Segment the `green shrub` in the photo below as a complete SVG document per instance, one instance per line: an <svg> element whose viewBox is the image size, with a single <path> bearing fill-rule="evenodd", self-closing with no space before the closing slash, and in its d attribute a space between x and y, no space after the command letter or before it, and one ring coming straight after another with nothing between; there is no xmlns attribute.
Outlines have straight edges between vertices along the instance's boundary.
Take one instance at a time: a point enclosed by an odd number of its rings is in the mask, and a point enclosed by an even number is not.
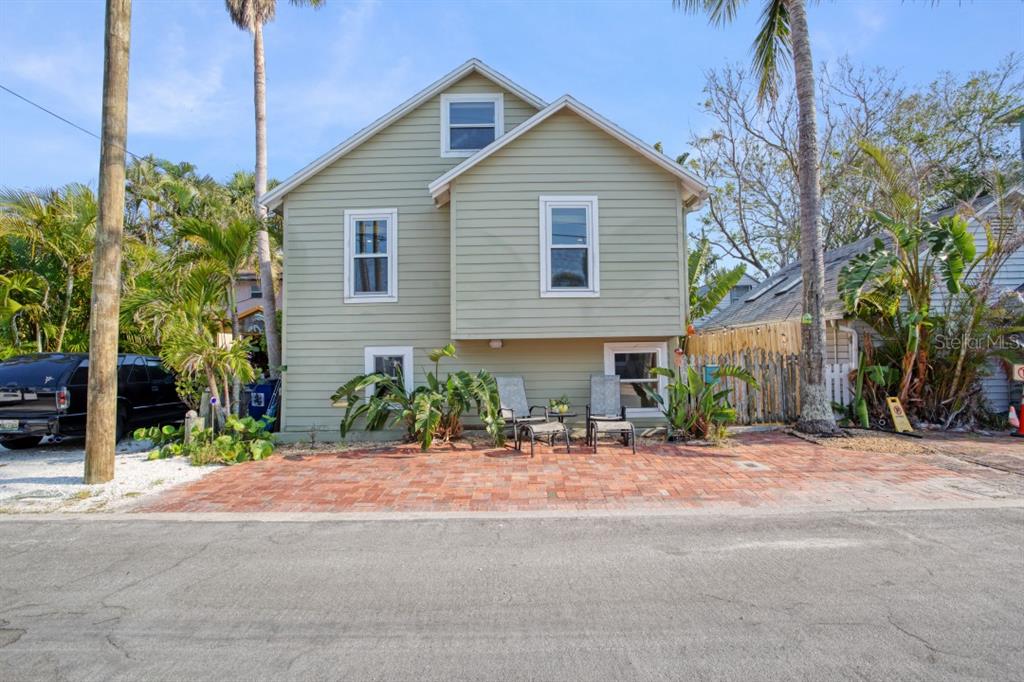
<svg viewBox="0 0 1024 682"><path fill-rule="evenodd" d="M218 463L229 465L246 461L262 460L273 453L273 434L267 429L272 418L267 417L257 420L247 416L242 418L230 415L221 434L215 434L212 428L194 427L188 444L184 439L184 428L169 425L137 429L134 434L135 440L152 440L157 447L150 455L150 460L181 456L189 457L190 463L197 466Z"/></svg>

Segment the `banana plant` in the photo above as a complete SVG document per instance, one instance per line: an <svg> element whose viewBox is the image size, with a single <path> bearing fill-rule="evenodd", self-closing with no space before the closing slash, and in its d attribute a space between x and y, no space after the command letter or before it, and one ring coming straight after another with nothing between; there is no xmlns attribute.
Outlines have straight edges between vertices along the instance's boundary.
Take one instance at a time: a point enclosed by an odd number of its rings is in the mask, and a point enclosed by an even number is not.
<svg viewBox="0 0 1024 682"><path fill-rule="evenodd" d="M736 419L736 412L727 399L731 390L719 381L727 376L736 379L755 389L759 387L755 377L739 366L723 365L714 370L708 382L693 366L687 366L685 371L672 368L652 368L651 376L667 378L666 397L646 386L642 387L647 397L655 403L668 421L670 438L677 434L702 439L717 435L722 428Z"/></svg>

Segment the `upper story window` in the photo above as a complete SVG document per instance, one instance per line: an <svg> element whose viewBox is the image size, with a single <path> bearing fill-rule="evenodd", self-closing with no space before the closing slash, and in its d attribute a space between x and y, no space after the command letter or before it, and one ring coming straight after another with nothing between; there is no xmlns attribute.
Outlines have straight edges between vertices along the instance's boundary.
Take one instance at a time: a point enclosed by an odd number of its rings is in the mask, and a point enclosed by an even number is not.
<svg viewBox="0 0 1024 682"><path fill-rule="evenodd" d="M456 157L469 156L491 143L504 132L503 115L503 95L499 93L487 93L483 94L446 94L441 96L441 156L446 157Z"/></svg>
<svg viewBox="0 0 1024 682"><path fill-rule="evenodd" d="M540 196L541 263L541 297L591 297L599 295L598 212L598 200L596 196Z"/></svg>
<svg viewBox="0 0 1024 682"><path fill-rule="evenodd" d="M262 298L262 293L261 284L250 284L250 298Z"/></svg>
<svg viewBox="0 0 1024 682"><path fill-rule="evenodd" d="M397 274L397 209L345 210L345 287L344 302L349 303L394 302L398 301Z"/></svg>

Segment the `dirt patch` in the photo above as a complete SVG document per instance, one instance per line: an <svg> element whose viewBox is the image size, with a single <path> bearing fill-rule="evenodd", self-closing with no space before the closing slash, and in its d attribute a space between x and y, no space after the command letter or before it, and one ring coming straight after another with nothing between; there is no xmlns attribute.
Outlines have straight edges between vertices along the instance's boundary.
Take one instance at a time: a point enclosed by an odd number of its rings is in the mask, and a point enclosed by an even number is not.
<svg viewBox="0 0 1024 682"><path fill-rule="evenodd" d="M839 435L830 437L819 437L789 432L797 437L819 445L846 450L851 450L876 453L889 453L907 455L913 455L934 454L938 451L926 437L920 439L881 432L870 432L842 430Z"/></svg>

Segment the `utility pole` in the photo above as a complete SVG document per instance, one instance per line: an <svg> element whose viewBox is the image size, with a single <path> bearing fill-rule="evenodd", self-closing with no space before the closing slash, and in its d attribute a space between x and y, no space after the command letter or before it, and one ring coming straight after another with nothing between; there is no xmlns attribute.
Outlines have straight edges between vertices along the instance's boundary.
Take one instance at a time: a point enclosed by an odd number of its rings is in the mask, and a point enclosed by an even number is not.
<svg viewBox="0 0 1024 682"><path fill-rule="evenodd" d="M106 5L101 143L99 171L99 201L94 253L90 321L89 372L84 483L89 484L109 482L114 475L117 422L117 375L122 244L125 192L125 164L127 137L127 112L131 0L107 0Z"/></svg>

